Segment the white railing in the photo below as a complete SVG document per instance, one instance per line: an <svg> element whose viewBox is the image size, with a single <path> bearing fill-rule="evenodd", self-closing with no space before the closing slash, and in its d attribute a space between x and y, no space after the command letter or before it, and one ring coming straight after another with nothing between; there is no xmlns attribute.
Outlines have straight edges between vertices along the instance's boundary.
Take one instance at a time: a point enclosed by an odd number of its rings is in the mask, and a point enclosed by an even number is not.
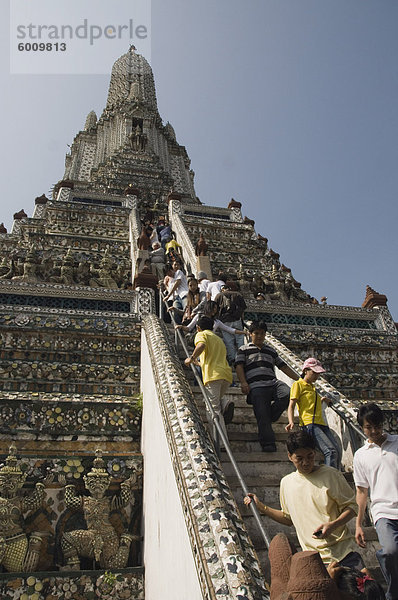
<svg viewBox="0 0 398 600"><path fill-rule="evenodd" d="M137 241L140 235L141 231L139 214L137 206L137 196L130 196L129 199L132 198L132 207L130 212L129 221L129 231L130 253L131 256L132 270L131 280L133 283L136 272L136 269L138 256L138 252Z"/></svg>
<svg viewBox="0 0 398 600"><path fill-rule="evenodd" d="M196 259L195 250L182 221L179 214L174 209L174 201L172 201L170 211L170 223L174 232L175 232L178 243L182 246L183 252L184 260L189 270L196 273Z"/></svg>

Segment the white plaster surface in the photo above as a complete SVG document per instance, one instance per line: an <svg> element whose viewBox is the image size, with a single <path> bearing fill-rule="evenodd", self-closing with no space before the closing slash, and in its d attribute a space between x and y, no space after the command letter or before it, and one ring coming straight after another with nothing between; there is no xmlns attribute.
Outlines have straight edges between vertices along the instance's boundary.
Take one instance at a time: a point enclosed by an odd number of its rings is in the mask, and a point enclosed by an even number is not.
<svg viewBox="0 0 398 600"><path fill-rule="evenodd" d="M144 330L142 330L141 359L141 390L143 394L142 451L144 459L143 502L144 544L145 590L145 600L198 600L203 598L184 518L159 406Z"/></svg>

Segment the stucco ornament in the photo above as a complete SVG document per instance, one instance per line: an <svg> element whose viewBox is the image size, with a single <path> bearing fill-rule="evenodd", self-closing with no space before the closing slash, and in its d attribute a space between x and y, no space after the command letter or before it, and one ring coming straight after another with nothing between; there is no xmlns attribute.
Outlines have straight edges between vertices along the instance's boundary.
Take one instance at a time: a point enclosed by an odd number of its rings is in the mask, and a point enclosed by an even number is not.
<svg viewBox="0 0 398 600"><path fill-rule="evenodd" d="M8 572L27 572L35 571L38 563L42 539L40 533L34 532L28 537L24 530L25 525L23 516L25 512L37 510L41 506L44 495L44 483L36 483L35 489L31 494L21 497L17 494L25 482L26 474L22 472L16 456L16 447L12 445L9 451L10 453L6 460L6 464L0 469L0 565Z"/></svg>
<svg viewBox="0 0 398 600"><path fill-rule="evenodd" d="M82 509L87 526L85 530L80 529L63 533L61 544L67 569L80 570L80 557L93 559L103 568L117 569L126 567L131 543L135 539L132 534L124 533L119 538L110 521L110 511L124 507L133 500L132 487L136 480L134 476L122 482L120 495L111 497L105 496L112 479L106 470L101 451L97 449L92 470L84 478L85 486L91 496L77 496L74 485L65 485L65 502L68 508Z"/></svg>

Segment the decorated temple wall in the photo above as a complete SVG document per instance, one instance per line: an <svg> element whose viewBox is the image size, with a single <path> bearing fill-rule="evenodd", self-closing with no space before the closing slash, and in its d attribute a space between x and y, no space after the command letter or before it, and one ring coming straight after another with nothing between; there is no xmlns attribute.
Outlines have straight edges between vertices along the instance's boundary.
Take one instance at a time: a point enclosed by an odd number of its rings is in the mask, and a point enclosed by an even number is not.
<svg viewBox="0 0 398 600"><path fill-rule="evenodd" d="M10 391L55 392L85 394L111 394L127 396L138 392L140 363L140 325L135 316L115 313L101 313L93 314L89 311L33 310L2 306L0 310L0 353L1 361L0 378L2 389Z"/></svg>
<svg viewBox="0 0 398 600"><path fill-rule="evenodd" d="M74 285L102 288L121 288L130 280L131 272L128 231L129 207L121 205L125 200L119 200L120 206L95 206L77 201L66 201L47 202L43 211L43 218L23 219L18 222L18 231L2 236L0 243L2 258L0 269L0 282L25 283L33 284L42 283ZM64 196L71 200L72 196L69 189ZM60 194L67 188L61 188Z"/></svg>
<svg viewBox="0 0 398 600"><path fill-rule="evenodd" d="M104 123L100 120L97 126L97 136L96 153L94 161L94 167L97 168L100 163L104 160L105 156L105 144L104 127ZM64 177L69 176L66 171Z"/></svg>
<svg viewBox="0 0 398 600"><path fill-rule="evenodd" d="M390 331L389 323L392 318L386 314L381 320L379 308L371 309L337 306L303 306L289 304L281 305L266 305L259 302L249 301L245 317L246 321L261 320L266 322L269 330L279 341L290 349L303 361L310 356L316 356L327 369L326 379L342 393L353 401L364 400L384 402L389 407L388 401L394 401L397 397L398 371L398 334Z"/></svg>
<svg viewBox="0 0 398 600"><path fill-rule="evenodd" d="M170 171L169 151L167 141L164 136L163 132L159 131L158 129L152 128L153 141L155 153L158 154L162 166L166 171Z"/></svg>
<svg viewBox="0 0 398 600"><path fill-rule="evenodd" d="M94 165L94 162L96 150L96 138L91 135L86 134L84 140L81 144L79 153L80 155L78 159L79 165L78 164L79 169L76 173L76 179L81 180L87 180L90 176L91 169Z"/></svg>

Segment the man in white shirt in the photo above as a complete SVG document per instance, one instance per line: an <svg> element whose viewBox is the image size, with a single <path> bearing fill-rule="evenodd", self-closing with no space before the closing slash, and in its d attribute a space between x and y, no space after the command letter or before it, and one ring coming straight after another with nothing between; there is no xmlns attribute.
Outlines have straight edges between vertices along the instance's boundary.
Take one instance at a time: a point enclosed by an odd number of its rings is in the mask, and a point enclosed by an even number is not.
<svg viewBox="0 0 398 600"><path fill-rule="evenodd" d="M383 424L384 418L382 410L373 402L360 407L357 418L359 423L368 439L363 446L354 454L354 479L357 491L356 498L359 510L356 522L356 542L361 547L365 547L366 543L362 523L366 507L369 491L371 502L370 509L380 543L382 547L376 554L388 586L386 596L387 600L398 600L398 435L391 435L383 431Z"/></svg>
<svg viewBox="0 0 398 600"><path fill-rule="evenodd" d="M209 283L207 288L206 295L207 300L212 300L214 301L217 294L221 292L222 287L225 286L226 281L228 276L224 273L220 272L218 275L218 277L217 281Z"/></svg>
<svg viewBox="0 0 398 600"><path fill-rule="evenodd" d="M289 432L287 443L288 457L297 470L282 478L280 486L280 498L281 510L270 507L262 503L255 494L250 493L243 499L246 505L254 501L260 513L283 525L294 525L302 551L318 551L325 566L337 561L342 566L354 568L360 570L364 568L362 558L356 550L355 541L346 525L357 513L354 493L341 472L331 466L315 464L315 440L306 430Z"/></svg>
<svg viewBox="0 0 398 600"><path fill-rule="evenodd" d="M208 279L207 274L203 271L199 271L197 275L197 279L199 284L199 291L202 292L206 292L209 284L210 284L210 280Z"/></svg>

